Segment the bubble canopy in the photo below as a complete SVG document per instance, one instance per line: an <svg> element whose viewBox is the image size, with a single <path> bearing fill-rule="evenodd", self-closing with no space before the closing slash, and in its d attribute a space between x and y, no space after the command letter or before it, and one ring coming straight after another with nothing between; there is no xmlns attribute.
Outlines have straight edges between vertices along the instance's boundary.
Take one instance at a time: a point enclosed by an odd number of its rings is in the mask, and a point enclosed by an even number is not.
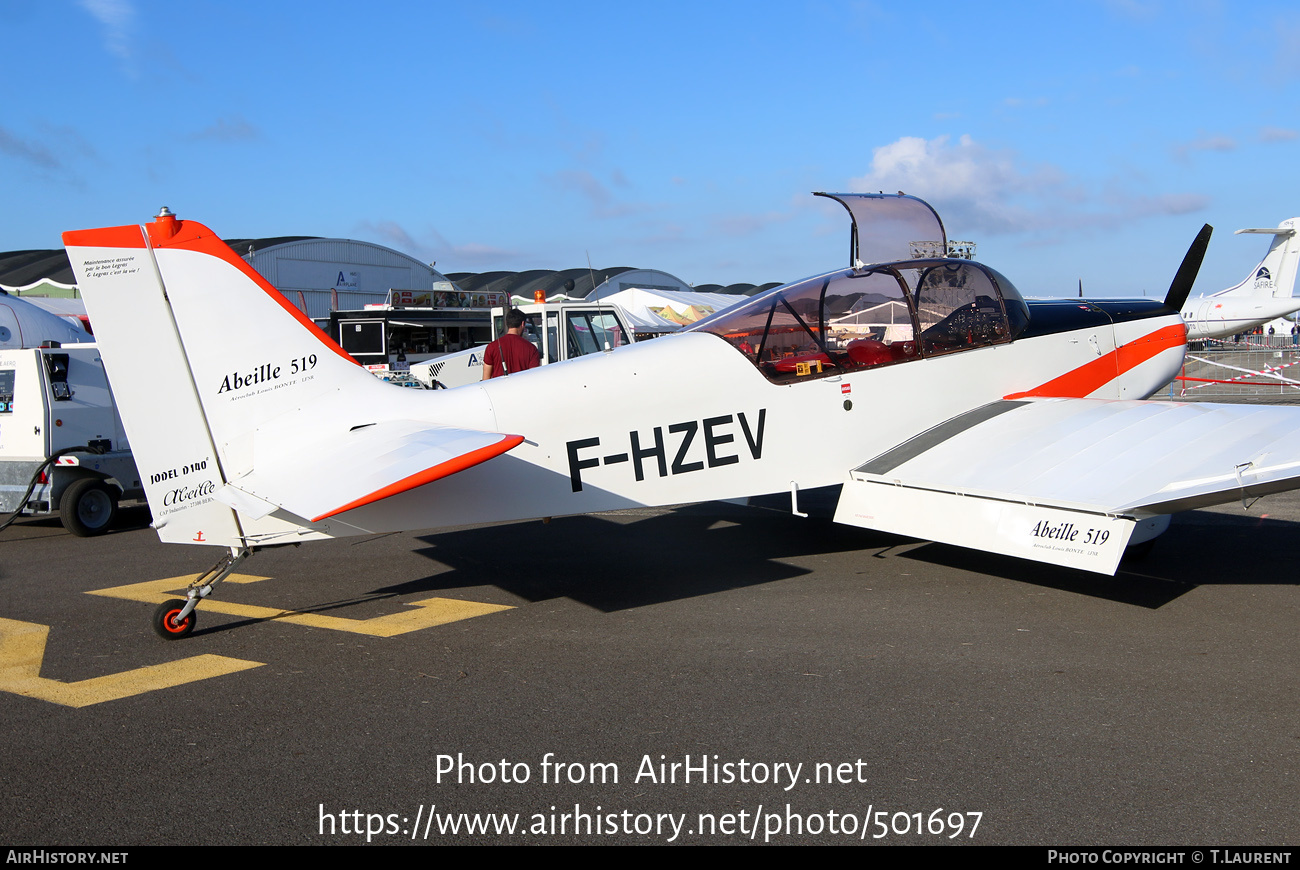
<svg viewBox="0 0 1300 870"><path fill-rule="evenodd" d="M947 239L945 228L937 212L924 200L903 194L837 193L817 192L813 194L835 200L848 210L851 220L850 251L849 267L860 268L871 264L892 262L912 258L919 243L932 247L937 245L940 256L945 252Z"/></svg>
<svg viewBox="0 0 1300 870"><path fill-rule="evenodd" d="M772 289L695 324L688 331L708 332L720 336L750 360L770 380L780 383L938 356L1013 341L1029 324L1029 309L1020 294L1002 274L973 261L958 259L910 259L857 269L836 271Z"/></svg>

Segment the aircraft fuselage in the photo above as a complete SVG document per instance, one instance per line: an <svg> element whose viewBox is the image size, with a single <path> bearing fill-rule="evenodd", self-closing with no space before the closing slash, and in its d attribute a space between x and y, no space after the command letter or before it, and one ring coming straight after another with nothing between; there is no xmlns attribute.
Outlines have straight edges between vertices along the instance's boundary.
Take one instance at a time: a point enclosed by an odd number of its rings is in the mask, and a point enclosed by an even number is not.
<svg viewBox="0 0 1300 870"><path fill-rule="evenodd" d="M1171 312L1113 322L1091 307L1085 326L1069 330L1056 314L1056 331L939 357L773 385L739 353L715 336L690 332L455 390L401 398L427 400L430 417L494 431L521 432L526 440L508 454L435 483L317 524L328 535L462 524L722 499L839 484L850 468L958 414L1010 396L1032 395L1041 386L1075 376L1080 396L1133 400L1149 396L1177 374L1186 346L1167 337L1182 330L1181 319ZM655 401L658 391L672 392L672 402Z"/></svg>

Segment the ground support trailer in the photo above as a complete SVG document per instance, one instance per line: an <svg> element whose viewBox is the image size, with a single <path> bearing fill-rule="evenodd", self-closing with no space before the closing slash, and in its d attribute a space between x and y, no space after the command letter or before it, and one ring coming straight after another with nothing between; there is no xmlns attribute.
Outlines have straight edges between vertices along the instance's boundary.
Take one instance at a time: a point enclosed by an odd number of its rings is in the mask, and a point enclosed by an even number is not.
<svg viewBox="0 0 1300 870"><path fill-rule="evenodd" d="M95 344L0 350L0 520L12 514L37 515L58 511L63 524L74 536L100 535L112 526L120 500L144 498L143 488Z"/></svg>

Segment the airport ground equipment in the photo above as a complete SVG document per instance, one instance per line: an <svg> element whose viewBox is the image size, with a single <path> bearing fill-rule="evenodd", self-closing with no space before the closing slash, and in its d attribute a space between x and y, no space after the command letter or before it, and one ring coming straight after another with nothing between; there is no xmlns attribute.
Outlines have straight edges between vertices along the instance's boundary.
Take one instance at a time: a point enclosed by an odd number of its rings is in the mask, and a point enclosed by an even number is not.
<svg viewBox="0 0 1300 870"><path fill-rule="evenodd" d="M526 320L524 337L537 346L542 365L614 349L633 341L633 335L624 316L615 307L592 302L551 302L516 306L525 314ZM411 376L429 388L450 388L480 381L482 377L484 345L410 366ZM505 308L497 307L492 310L492 339L496 340L505 333Z"/></svg>
<svg viewBox="0 0 1300 870"><path fill-rule="evenodd" d="M143 498L144 491L105 373L97 345L56 345L49 347L0 350L0 513L38 516L58 511L62 523L72 534L84 537L102 534L112 526L120 499Z"/></svg>

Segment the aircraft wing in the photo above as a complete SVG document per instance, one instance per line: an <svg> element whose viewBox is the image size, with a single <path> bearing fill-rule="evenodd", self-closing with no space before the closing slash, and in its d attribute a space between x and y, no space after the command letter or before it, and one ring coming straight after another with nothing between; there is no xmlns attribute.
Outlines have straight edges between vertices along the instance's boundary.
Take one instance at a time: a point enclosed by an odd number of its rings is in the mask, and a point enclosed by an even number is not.
<svg viewBox="0 0 1300 870"><path fill-rule="evenodd" d="M313 435L288 438L273 428L258 430L253 443L253 468L234 476L213 497L255 518L279 508L316 522L454 474L508 451L524 440L522 436L453 428L412 420L392 420L351 427L345 433L320 429Z"/></svg>
<svg viewBox="0 0 1300 870"><path fill-rule="evenodd" d="M1300 410L1289 407L1051 398L1038 400L996 402L959 416L905 442L850 471L835 519L841 522L1112 574L1139 519L1300 487Z"/></svg>

